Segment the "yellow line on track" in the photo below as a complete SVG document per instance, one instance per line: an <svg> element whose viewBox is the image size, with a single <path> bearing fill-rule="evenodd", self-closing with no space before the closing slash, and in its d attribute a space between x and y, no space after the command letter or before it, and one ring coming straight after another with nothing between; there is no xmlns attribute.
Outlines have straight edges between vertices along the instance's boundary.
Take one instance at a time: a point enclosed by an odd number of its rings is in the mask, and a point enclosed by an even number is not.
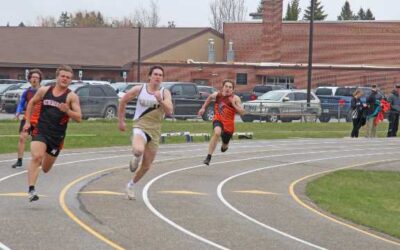
<svg viewBox="0 0 400 250"><path fill-rule="evenodd" d="M63 188L63 189L60 194L59 199L59 203L62 208L67 215L75 222L84 229L91 234L100 240L106 243L112 247L119 250L124 250L124 248L113 242L93 229L89 226L83 222L73 214L66 204L65 199L66 194L70 188L79 182L89 177L105 172L113 170L120 168L122 168L122 166L118 166L120 167L115 167L95 172L79 178L73 181Z"/></svg>
<svg viewBox="0 0 400 250"><path fill-rule="evenodd" d="M298 203L309 210L329 220L359 232L369 236L395 245L400 246L400 243L363 230L357 227L336 219L315 209L308 205L299 198L295 192L294 189L297 184L305 180L315 176L332 172L340 170L352 168L359 167L372 164L397 161L400 159L389 159L391 160L386 160L374 161L361 164L353 165L336 169L324 171L312 174L301 178L291 183L289 187L289 192L293 199Z"/></svg>

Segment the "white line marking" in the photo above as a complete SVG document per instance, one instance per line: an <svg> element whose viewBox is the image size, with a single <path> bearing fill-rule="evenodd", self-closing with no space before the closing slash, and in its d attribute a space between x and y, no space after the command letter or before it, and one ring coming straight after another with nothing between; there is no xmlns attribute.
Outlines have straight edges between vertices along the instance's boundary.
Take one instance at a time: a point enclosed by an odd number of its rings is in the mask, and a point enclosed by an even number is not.
<svg viewBox="0 0 400 250"><path fill-rule="evenodd" d="M0 249L5 250L11 250L11 249L7 247L7 246L0 242Z"/></svg>
<svg viewBox="0 0 400 250"><path fill-rule="evenodd" d="M152 184L158 180L168 175L179 172L193 169L201 167L204 167L204 164L200 165L173 170L160 175L154 178L147 183L143 189L142 194L145 205L149 208L151 212L164 221L182 232L198 240L213 246L222 249L226 248L216 243L202 237L188 230L172 221L162 214L153 206L149 200L148 195L148 191ZM243 161L261 159L269 158L286 156L307 154L316 153L322 153L345 152L351 152L358 151L366 149L347 149L349 150L326 151L321 151L307 152L286 154L276 155L272 155L259 157L255 157L225 161L213 163L213 165ZM353 157L354 155L349 156L342 156L337 158ZM287 163L285 164L278 164L283 166L288 165ZM314 245L320 249L324 249L324 248ZM275 228L276 232L280 232L280 231ZM302 242L303 240L295 238ZM310 246L315 244L309 243ZM392 153L383 153L386 154L393 154ZM389 149L394 149L392 148L386 148ZM374 154L368 154L371 155L376 155ZM294 163L289 163L290 165ZM282 234L286 233L281 232Z"/></svg>

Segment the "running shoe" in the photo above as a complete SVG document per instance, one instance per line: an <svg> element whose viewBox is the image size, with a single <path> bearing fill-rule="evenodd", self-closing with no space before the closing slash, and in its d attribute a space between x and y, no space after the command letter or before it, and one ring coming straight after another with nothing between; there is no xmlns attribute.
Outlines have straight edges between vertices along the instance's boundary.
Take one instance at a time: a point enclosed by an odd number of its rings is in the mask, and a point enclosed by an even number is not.
<svg viewBox="0 0 400 250"><path fill-rule="evenodd" d="M129 182L126 187L126 195L127 199L131 200L135 199L135 194L134 185Z"/></svg>
<svg viewBox="0 0 400 250"><path fill-rule="evenodd" d="M226 152L228 150L228 146L226 144L225 148L222 144L221 148L221 152Z"/></svg>
<svg viewBox="0 0 400 250"><path fill-rule="evenodd" d="M203 162L204 164L208 166L210 164L211 158L209 158L207 157Z"/></svg>
<svg viewBox="0 0 400 250"><path fill-rule="evenodd" d="M22 166L22 162L20 161L18 161L11 166L13 168L21 168Z"/></svg>
<svg viewBox="0 0 400 250"><path fill-rule="evenodd" d="M39 197L36 191L34 190L33 190L29 192L28 195L29 202L35 201L39 200Z"/></svg>

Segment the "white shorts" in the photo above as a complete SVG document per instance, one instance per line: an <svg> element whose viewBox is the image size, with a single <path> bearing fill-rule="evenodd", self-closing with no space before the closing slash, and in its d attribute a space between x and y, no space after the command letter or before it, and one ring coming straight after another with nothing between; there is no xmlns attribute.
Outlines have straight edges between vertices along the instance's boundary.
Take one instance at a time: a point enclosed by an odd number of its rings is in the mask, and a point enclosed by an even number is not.
<svg viewBox="0 0 400 250"><path fill-rule="evenodd" d="M139 135L140 136L144 139L145 143L147 143L148 142L147 137L145 133L142 129L138 128L133 128L133 136Z"/></svg>

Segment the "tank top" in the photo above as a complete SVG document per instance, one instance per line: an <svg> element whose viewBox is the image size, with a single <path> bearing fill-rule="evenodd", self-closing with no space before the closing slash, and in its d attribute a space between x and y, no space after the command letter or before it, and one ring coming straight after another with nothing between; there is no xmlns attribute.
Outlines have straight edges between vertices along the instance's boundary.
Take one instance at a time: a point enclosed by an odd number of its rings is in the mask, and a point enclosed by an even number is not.
<svg viewBox="0 0 400 250"><path fill-rule="evenodd" d="M41 106L41 102L37 102L34 107L33 110L32 115L31 113L30 123L34 126L37 124L40 112ZM26 90L26 104L27 104L30 103L29 102L33 97L36 93L38 89L37 89L30 87ZM25 112L24 117L24 119L27 119L28 114L29 113ZM25 110L26 112L26 107L27 105L25 105L24 111Z"/></svg>
<svg viewBox="0 0 400 250"><path fill-rule="evenodd" d="M164 118L165 114L164 110L158 102L154 95L150 94L147 89L148 85L144 84L137 98L135 114L133 119L135 128L139 128L143 130L150 135L154 134L156 136L161 133L161 125ZM162 98L164 93L164 88L161 88Z"/></svg>
<svg viewBox="0 0 400 250"><path fill-rule="evenodd" d="M67 128L68 120L69 122L69 116L65 113L58 109L59 105L66 102L67 96L71 90L67 89L64 93L59 96L54 96L53 93L54 86L51 86L45 94L42 101L42 105L37 126L40 134L41 133L53 136L61 137L65 137L65 133Z"/></svg>
<svg viewBox="0 0 400 250"><path fill-rule="evenodd" d="M236 111L231 102L229 99L232 96L223 96L221 92L220 91L217 95L216 100L214 106L214 116L213 121L219 121L222 123L224 132L233 133L234 131L234 122Z"/></svg>

